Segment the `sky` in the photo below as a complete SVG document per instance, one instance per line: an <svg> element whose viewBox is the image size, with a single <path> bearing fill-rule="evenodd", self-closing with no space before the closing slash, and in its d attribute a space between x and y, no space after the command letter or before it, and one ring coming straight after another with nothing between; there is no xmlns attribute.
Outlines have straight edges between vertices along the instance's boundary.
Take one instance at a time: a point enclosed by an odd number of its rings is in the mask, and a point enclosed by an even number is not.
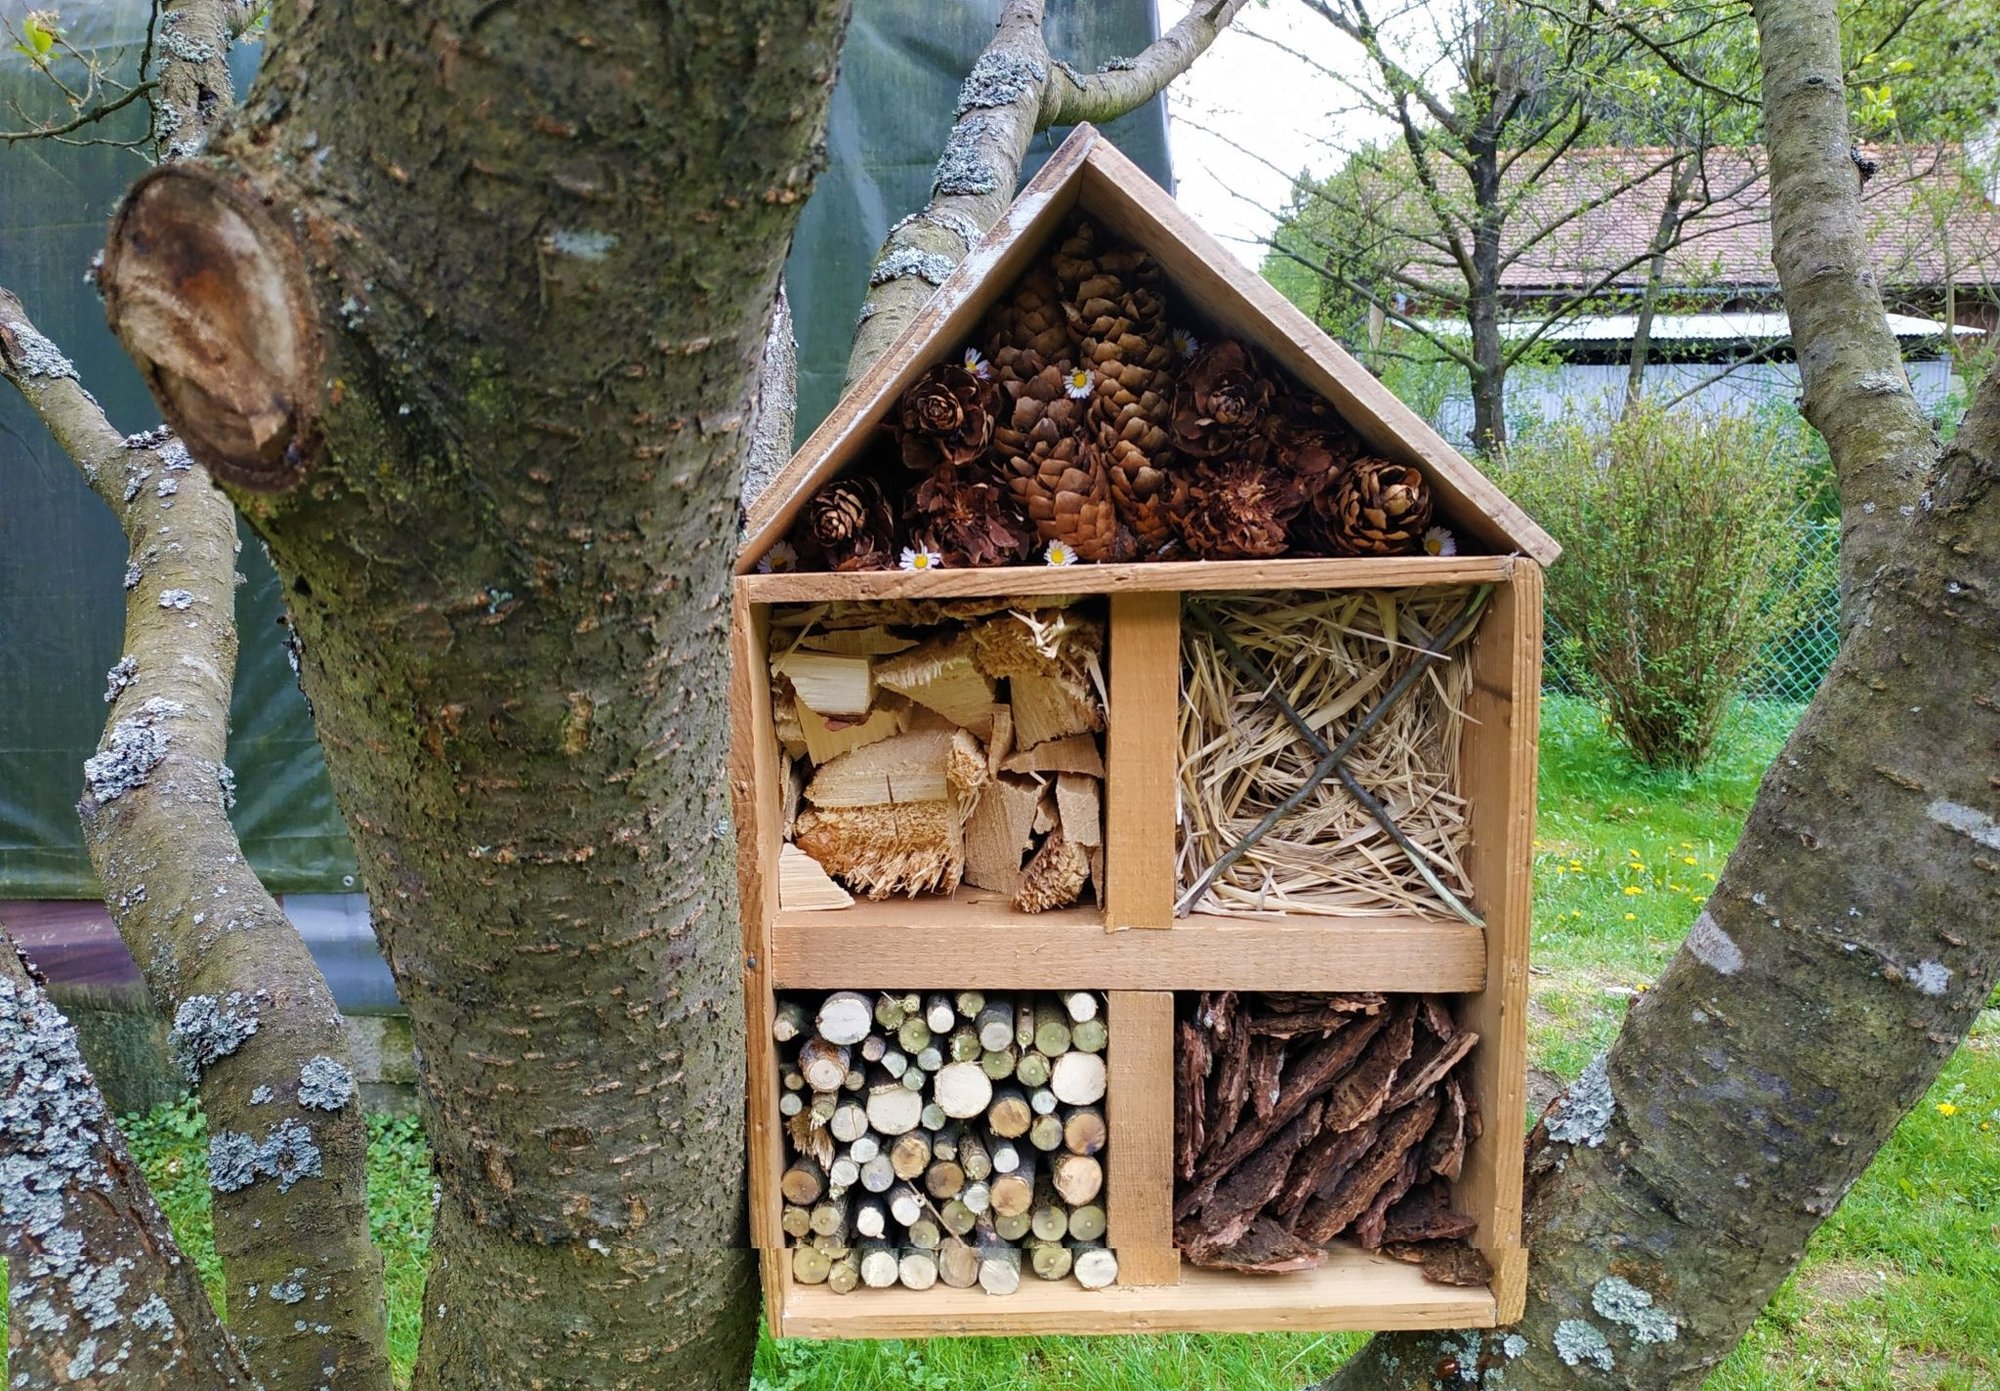
<svg viewBox="0 0 2000 1391"><path fill-rule="evenodd" d="M1359 49L1298 0L1253 0L1168 92L1169 127L1178 199L1191 216L1253 268L1262 260L1262 246L1289 197L1291 178L1303 169L1322 175L1338 165L1341 149L1356 142L1366 132L1336 80L1312 64L1336 73L1359 73ZM1188 0L1157 0L1162 32L1187 14Z"/></svg>

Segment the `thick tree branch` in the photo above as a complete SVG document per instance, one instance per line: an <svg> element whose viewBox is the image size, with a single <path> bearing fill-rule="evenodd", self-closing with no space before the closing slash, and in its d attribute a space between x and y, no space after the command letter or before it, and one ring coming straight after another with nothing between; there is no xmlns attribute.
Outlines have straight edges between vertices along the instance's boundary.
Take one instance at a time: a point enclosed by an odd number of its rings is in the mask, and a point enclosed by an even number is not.
<svg viewBox="0 0 2000 1391"><path fill-rule="evenodd" d="M1106 122L1151 100L1203 53L1248 0L1207 0L1131 61L1087 77L1078 77L1050 55L1043 28L1044 0L1009 0L990 41L962 86L956 120L946 140L927 207L893 227L876 257L847 369L847 384L855 382L893 341L972 246L998 221L1013 197L1031 138L1040 130L1084 120Z"/></svg>
<svg viewBox="0 0 2000 1391"><path fill-rule="evenodd" d="M78 1051L75 1031L24 967L12 941L0 930L0 1185L0 1240L8 1265L8 1384L26 1389L116 1386L134 1391L240 1391L254 1384L248 1367L211 1307L194 1262L183 1257Z"/></svg>
<svg viewBox="0 0 2000 1391"><path fill-rule="evenodd" d="M12 295L0 289L0 374L17 388L124 528L131 546L123 654L108 677L109 720L79 805L88 850L121 935L137 961L201 1098L212 1136L215 1233L231 1295L232 1327L268 1389L388 1386L380 1256L369 1239L365 1198L366 1133L338 1008L302 939L245 860L226 814L235 792L224 757L235 658L235 512L177 440L162 432L122 438ZM307 1271L313 1317L250 1291L292 1288Z"/></svg>

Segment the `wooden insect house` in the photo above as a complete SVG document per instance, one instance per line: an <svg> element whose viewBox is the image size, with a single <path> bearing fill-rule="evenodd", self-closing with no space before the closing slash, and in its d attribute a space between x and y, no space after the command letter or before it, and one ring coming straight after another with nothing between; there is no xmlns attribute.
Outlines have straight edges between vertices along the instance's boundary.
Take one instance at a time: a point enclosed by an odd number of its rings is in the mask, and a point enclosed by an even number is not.
<svg viewBox="0 0 2000 1391"><path fill-rule="evenodd" d="M1546 535L1338 346L1204 234L1106 140L1080 127L753 508L734 595L733 782L740 850L749 1034L751 1218L773 1333L809 1337L1492 1326L1519 1316L1527 1267L1520 1226L1529 887Z"/></svg>

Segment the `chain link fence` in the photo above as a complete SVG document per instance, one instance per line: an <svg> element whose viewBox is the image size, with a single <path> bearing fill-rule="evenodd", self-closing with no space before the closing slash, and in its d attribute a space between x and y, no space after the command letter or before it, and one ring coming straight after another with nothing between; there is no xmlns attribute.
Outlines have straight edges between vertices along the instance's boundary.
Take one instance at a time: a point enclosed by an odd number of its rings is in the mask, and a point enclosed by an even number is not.
<svg viewBox="0 0 2000 1391"><path fill-rule="evenodd" d="M1833 660L1839 645L1839 601L1837 580L1839 537L1838 522L1800 517L1797 524L1805 535L1799 559L1781 591L1793 600L1791 616L1766 643L1761 656L1745 678L1740 695L1746 699L1805 703L1812 698ZM1551 693L1595 699L1600 691L1585 662L1581 646L1551 612L1545 622L1544 689Z"/></svg>

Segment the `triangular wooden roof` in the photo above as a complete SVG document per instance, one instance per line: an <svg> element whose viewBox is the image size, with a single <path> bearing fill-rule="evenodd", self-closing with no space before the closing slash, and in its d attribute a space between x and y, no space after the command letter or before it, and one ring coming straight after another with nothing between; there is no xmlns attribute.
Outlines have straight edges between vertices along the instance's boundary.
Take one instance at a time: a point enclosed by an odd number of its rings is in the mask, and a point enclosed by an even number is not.
<svg viewBox="0 0 2000 1391"><path fill-rule="evenodd" d="M737 573L745 573L786 531L813 491L852 462L902 391L922 372L972 338L989 307L1006 294L1070 216L1078 210L1156 257L1178 300L1263 351L1310 389L1323 395L1378 453L1419 466L1431 482L1441 516L1487 551L1522 554L1546 565L1560 554L1559 545L1469 462L1282 295L1199 228L1174 201L1089 124L1079 125L1017 197L1008 211L936 291L907 328L845 396L750 508Z"/></svg>

